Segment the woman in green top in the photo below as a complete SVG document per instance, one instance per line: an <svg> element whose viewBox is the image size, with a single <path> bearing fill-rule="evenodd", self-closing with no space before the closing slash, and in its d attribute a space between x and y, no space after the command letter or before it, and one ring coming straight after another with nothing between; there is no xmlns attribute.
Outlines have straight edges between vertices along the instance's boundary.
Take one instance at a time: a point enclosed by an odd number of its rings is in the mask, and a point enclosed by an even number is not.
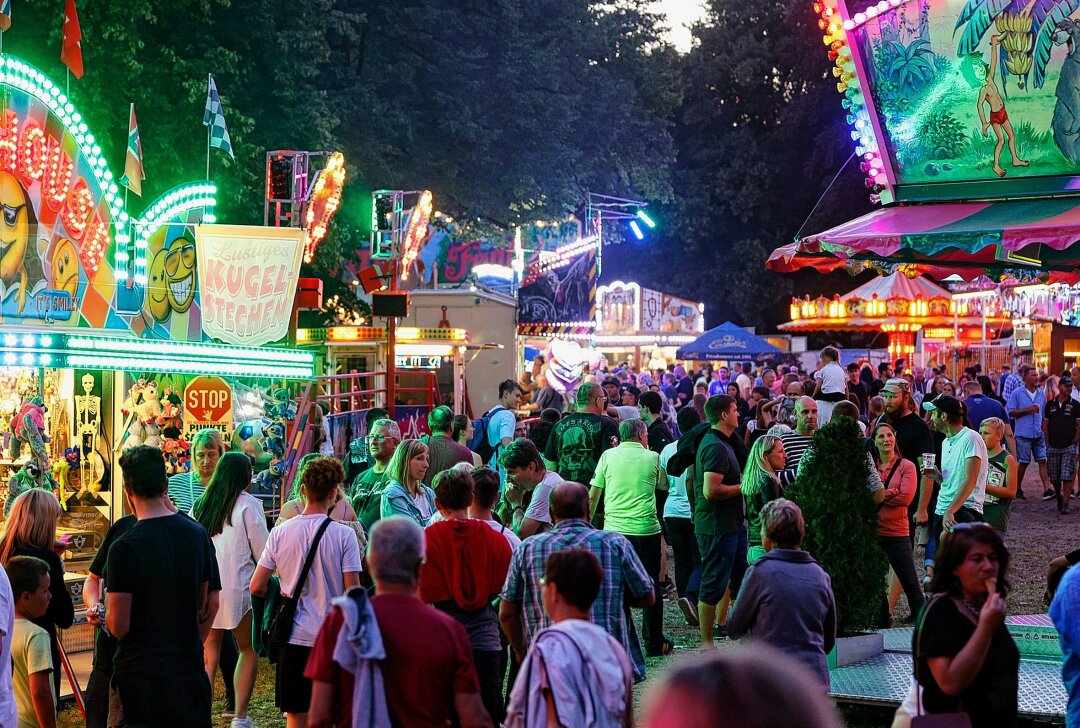
<svg viewBox="0 0 1080 728"><path fill-rule="evenodd" d="M1005 424L1000 418L990 417L982 422L979 429L987 448L989 464L983 511L984 522L996 529L1003 539L1007 531L1012 503L1017 494L1018 480L1018 467L1016 458L1002 447L1002 441L1005 434Z"/></svg>
<svg viewBox="0 0 1080 728"><path fill-rule="evenodd" d="M750 451L745 470L742 477L741 489L745 498L748 523L748 542L747 563L751 564L766 553L762 543L761 526L761 511L766 503L783 496L783 490L777 475L778 471L783 470L786 460L786 455L783 444L779 437L771 435L764 435L755 441Z"/></svg>

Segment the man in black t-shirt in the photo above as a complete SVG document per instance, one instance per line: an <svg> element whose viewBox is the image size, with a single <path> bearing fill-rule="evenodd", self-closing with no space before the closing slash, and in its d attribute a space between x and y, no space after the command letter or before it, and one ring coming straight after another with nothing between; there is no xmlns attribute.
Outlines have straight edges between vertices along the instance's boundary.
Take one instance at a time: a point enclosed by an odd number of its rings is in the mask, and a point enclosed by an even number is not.
<svg viewBox="0 0 1080 728"><path fill-rule="evenodd" d="M675 440L667 424L663 422L661 415L663 407L663 401L660 394L652 391L646 391L641 394L638 400L638 408L642 418L648 425L648 448L659 455L667 445Z"/></svg>
<svg viewBox="0 0 1080 728"><path fill-rule="evenodd" d="M105 571L108 599L105 622L117 641L113 680L129 726L159 726L163 728L211 728L211 687L203 665L203 644L216 614L221 586L213 546L205 529L190 518L169 509L161 499L168 485L162 451L142 444L126 451L120 459L124 491L133 503L138 522L110 547Z"/></svg>
<svg viewBox="0 0 1080 728"><path fill-rule="evenodd" d="M603 414L606 410L606 396L599 385L587 382L580 386L576 396L577 412L564 416L554 427L548 439L543 457L548 470L554 471L565 480L587 484L591 483L601 455L604 451L619 444L618 425L613 419ZM602 496L592 521L598 528L602 527L604 507Z"/></svg>
<svg viewBox="0 0 1080 728"><path fill-rule="evenodd" d="M694 470L693 493L688 495L692 507L695 533L701 555L701 578L698 608L699 626L703 648L712 647L718 607L731 581L733 597L746 566L747 538L744 503L740 485L745 453L741 463L733 445L740 442L734 435L738 425L738 412L734 398L726 395L715 395L706 401L704 408L711 427L702 437L698 445Z"/></svg>
<svg viewBox="0 0 1080 728"><path fill-rule="evenodd" d="M935 439L929 426L917 412L918 408L912 395L910 383L905 379L897 377L888 379L881 391L885 410L884 417L894 428L898 450L902 457L914 464L917 472L922 473L920 458L925 453L940 453L940 447L935 447ZM918 507L919 498L917 493L908 508L910 539L914 543L914 530L910 529L910 523ZM934 488L937 483L927 478L922 480L920 488ZM871 423L871 429L875 423Z"/></svg>
<svg viewBox="0 0 1080 728"><path fill-rule="evenodd" d="M1073 382L1070 376L1062 376L1058 383L1058 394L1046 404L1041 425L1045 442L1047 443L1047 462L1049 478L1055 492L1059 514L1068 516L1073 477L1075 473L1078 448L1077 442L1080 431L1077 426L1077 420L1080 416L1080 404L1072 399Z"/></svg>

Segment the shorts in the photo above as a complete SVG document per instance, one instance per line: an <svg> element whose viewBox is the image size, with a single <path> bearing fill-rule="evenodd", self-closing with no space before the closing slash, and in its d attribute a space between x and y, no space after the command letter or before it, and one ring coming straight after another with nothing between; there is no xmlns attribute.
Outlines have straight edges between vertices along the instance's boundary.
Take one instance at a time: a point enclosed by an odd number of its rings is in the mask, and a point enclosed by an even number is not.
<svg viewBox="0 0 1080 728"><path fill-rule="evenodd" d="M1063 448L1047 447L1047 467L1050 481L1059 483L1071 481L1075 475L1076 469L1078 448L1075 443Z"/></svg>
<svg viewBox="0 0 1080 728"><path fill-rule="evenodd" d="M1045 441L1042 435L1035 437L1026 437L1016 436L1015 438L1017 449L1017 458L1019 463L1024 464L1030 463L1033 459L1037 462L1044 462L1047 458L1047 454Z"/></svg>
<svg viewBox="0 0 1080 728"><path fill-rule="evenodd" d="M736 533L717 535L698 534L697 539L701 556L701 582L699 592L699 602L710 605L719 604L730 582L732 586L732 596L734 597L746 570L747 540L747 530L743 529Z"/></svg>
<svg viewBox="0 0 1080 728"><path fill-rule="evenodd" d="M310 646L296 645L290 643L279 649L278 660L276 664L275 695L275 706L284 713L305 714L309 711L312 688L312 681L303 675L312 648Z"/></svg>

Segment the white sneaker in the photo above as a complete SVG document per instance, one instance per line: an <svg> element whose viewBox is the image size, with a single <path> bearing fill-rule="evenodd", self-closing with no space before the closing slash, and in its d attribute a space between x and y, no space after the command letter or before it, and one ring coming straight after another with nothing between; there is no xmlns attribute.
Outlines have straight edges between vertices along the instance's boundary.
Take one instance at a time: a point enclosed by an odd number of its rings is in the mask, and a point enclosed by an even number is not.
<svg viewBox="0 0 1080 728"><path fill-rule="evenodd" d="M243 717L234 717L231 722L231 728L258 728L250 716L245 716Z"/></svg>

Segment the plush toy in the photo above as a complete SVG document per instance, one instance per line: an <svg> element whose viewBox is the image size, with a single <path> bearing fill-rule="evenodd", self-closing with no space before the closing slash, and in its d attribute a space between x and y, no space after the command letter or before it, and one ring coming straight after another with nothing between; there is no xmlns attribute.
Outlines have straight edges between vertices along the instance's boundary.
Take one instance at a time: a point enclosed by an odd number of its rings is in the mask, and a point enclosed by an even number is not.
<svg viewBox="0 0 1080 728"><path fill-rule="evenodd" d="M263 450L275 458L284 458L285 454L285 426L279 422L272 422L264 430Z"/></svg>
<svg viewBox="0 0 1080 728"><path fill-rule="evenodd" d="M144 443L146 433L143 423L137 417L132 419L127 431L127 436L122 446L123 451Z"/></svg>
<svg viewBox="0 0 1080 728"><path fill-rule="evenodd" d="M253 490L256 494L277 496L280 492L285 473L285 461L275 458L270 463L269 467L256 476Z"/></svg>
<svg viewBox="0 0 1080 728"><path fill-rule="evenodd" d="M146 381L140 378L134 382L127 397L121 406L121 412L125 417L129 416L136 411L137 406L141 403L143 392L146 386Z"/></svg>
<svg viewBox="0 0 1080 728"><path fill-rule="evenodd" d="M291 406L291 402L288 390L281 388L277 388L270 393L271 398L271 402L265 405L265 415L268 419L275 420L283 423L293 418L293 412Z"/></svg>
<svg viewBox="0 0 1080 728"><path fill-rule="evenodd" d="M180 438L183 425L182 408L182 398L170 389L166 387L163 399L161 403L162 413L157 419L157 423L162 427L162 436L167 440Z"/></svg>
<svg viewBox="0 0 1080 728"><path fill-rule="evenodd" d="M189 466L190 447L188 443L182 439L170 437L166 437L163 442L163 449L166 465L166 470L168 475L178 474L188 472Z"/></svg>
<svg viewBox="0 0 1080 728"><path fill-rule="evenodd" d="M32 397L24 402L17 411L10 424L10 428L17 441L12 446L14 460L20 456L24 445L29 447L31 455L31 460L35 462L39 477L38 485L43 486L51 470L45 445L50 440L44 431L44 414L46 410L39 397Z"/></svg>
<svg viewBox="0 0 1080 728"><path fill-rule="evenodd" d="M8 481L8 493L4 507L4 516L8 516L15 499L24 492L32 488L40 488L51 492L60 488L60 484L53 479L50 471L43 471L35 460L31 459L24 464ZM61 505L65 505L65 499L61 499Z"/></svg>
<svg viewBox="0 0 1080 728"><path fill-rule="evenodd" d="M142 401L136 405L136 414L138 419L142 421L144 428L144 435L143 444L159 448L162 448L161 427L158 423L158 419L162 414L162 409L157 390L157 383L153 381L148 381L145 386L142 393Z"/></svg>

